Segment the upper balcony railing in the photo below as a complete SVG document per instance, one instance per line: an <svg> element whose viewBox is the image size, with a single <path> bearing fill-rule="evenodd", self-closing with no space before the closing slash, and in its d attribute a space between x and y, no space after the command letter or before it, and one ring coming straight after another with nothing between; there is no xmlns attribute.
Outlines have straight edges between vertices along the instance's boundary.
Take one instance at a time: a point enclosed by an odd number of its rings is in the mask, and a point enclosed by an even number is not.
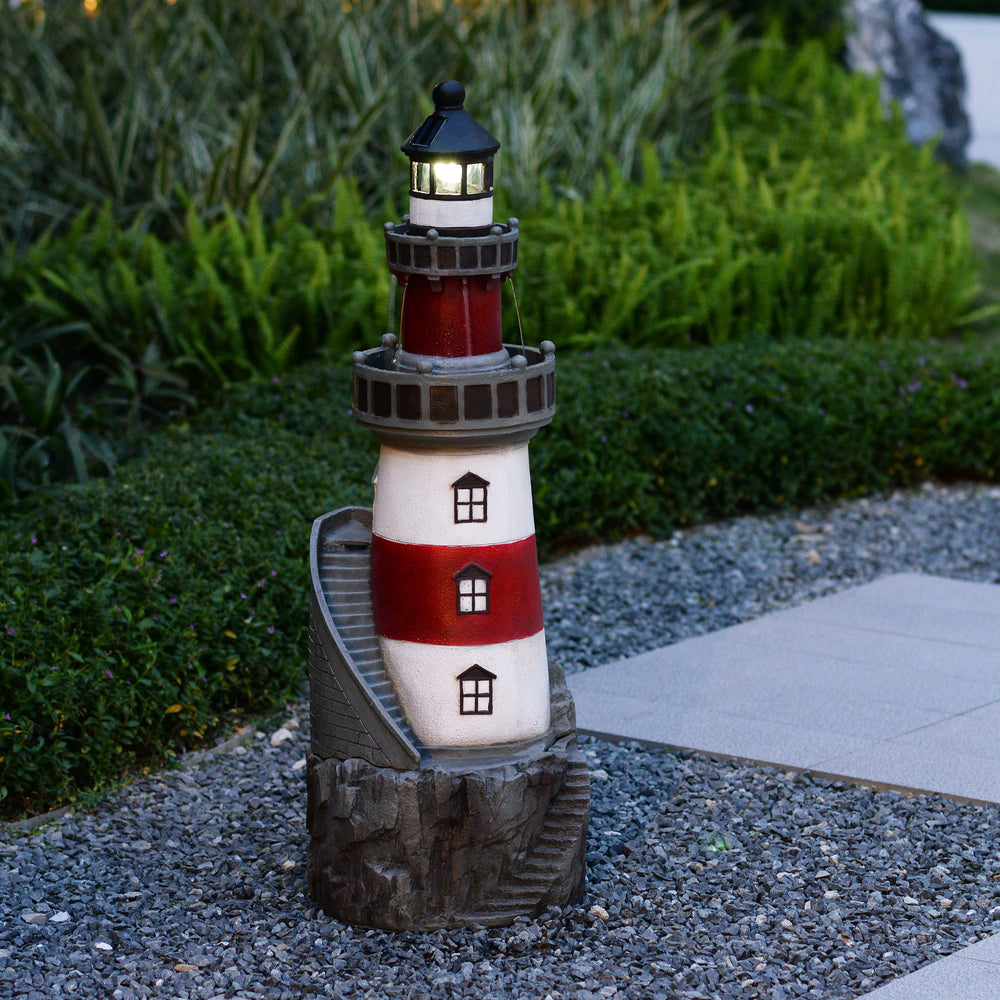
<svg viewBox="0 0 1000 1000"><path fill-rule="evenodd" d="M405 216L403 224L384 223L387 260L390 271L399 274L420 274L431 278L455 275L489 274L498 276L516 269L519 232L516 219L511 219L506 225L494 224L488 234L480 236L441 236L432 229L421 233L410 232Z"/></svg>
<svg viewBox="0 0 1000 1000"><path fill-rule="evenodd" d="M551 421L555 411L554 347L546 341L542 349L505 345L513 366L493 371L451 371L428 373L396 370L386 348L376 348L355 354L354 375L354 415L359 422L387 440L414 445L461 446L503 438L530 438L538 429Z"/></svg>

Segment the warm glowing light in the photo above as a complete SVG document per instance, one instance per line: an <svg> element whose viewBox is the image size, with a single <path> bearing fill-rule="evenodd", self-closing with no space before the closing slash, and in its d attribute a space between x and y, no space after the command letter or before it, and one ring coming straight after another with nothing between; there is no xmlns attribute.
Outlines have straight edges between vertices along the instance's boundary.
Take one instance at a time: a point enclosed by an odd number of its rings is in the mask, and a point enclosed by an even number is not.
<svg viewBox="0 0 1000 1000"><path fill-rule="evenodd" d="M83 7L87 16L92 17L96 16L98 12L99 0L83 0Z"/></svg>
<svg viewBox="0 0 1000 1000"><path fill-rule="evenodd" d="M463 169L462 164L458 163L442 161L433 164L434 189L435 194L446 195L462 195L462 181Z"/></svg>

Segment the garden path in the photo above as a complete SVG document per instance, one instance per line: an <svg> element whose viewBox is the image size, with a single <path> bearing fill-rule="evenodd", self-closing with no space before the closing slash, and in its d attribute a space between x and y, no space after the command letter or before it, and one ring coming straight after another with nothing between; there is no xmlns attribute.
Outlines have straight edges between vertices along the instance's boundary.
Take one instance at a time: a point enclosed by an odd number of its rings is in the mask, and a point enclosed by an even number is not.
<svg viewBox="0 0 1000 1000"><path fill-rule="evenodd" d="M1000 802L1000 760L996 739L1000 728L1000 586L906 572L712 633L569 676L576 703L580 731L751 760L877 786L932 793L981 802ZM1000 934L875 990L866 1000L954 1000L1000 996Z"/></svg>

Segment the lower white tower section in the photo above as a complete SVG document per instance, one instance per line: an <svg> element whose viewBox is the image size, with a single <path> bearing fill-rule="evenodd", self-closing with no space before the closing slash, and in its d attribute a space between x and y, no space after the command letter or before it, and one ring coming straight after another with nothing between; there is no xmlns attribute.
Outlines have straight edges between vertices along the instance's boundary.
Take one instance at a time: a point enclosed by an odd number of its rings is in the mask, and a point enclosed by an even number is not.
<svg viewBox="0 0 1000 1000"><path fill-rule="evenodd" d="M385 667L416 737L428 747L482 747L533 740L545 734L550 724L550 694L533 521L527 441L462 449L423 450L382 443L376 480L372 545L372 593L375 623Z"/></svg>

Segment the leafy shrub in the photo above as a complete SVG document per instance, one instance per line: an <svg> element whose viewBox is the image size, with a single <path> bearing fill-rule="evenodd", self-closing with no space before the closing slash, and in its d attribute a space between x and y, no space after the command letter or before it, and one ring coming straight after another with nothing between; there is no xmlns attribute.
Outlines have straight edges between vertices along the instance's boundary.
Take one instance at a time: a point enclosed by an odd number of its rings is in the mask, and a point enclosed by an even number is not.
<svg viewBox="0 0 1000 1000"><path fill-rule="evenodd" d="M231 212L207 226L190 210L184 239L169 244L137 227L121 230L107 209L95 217L84 211L65 235L41 237L23 254L10 250L0 259L0 307L11 310L0 329L0 502L69 475L85 482L89 471L108 471L149 426L235 379L270 376L311 357L343 355L384 311L389 284L381 234L375 225L357 224L363 210L357 189L344 182L331 223L318 233L288 213L267 227L254 201L243 219Z"/></svg>
<svg viewBox="0 0 1000 1000"><path fill-rule="evenodd" d="M350 420L349 370L313 366L284 378L231 388L226 406L149 439L144 457L123 467L115 478L38 495L0 528L0 781L3 815L49 808L165 754L208 738L231 712L264 711L304 682L308 609L307 553L310 521L325 511L350 503L369 504L377 443ZM995 478L1000 470L1000 357L955 346L822 342L691 351L612 351L563 360L556 422L531 445L537 532L543 557L569 545L643 531L660 534L707 518L917 482L925 476Z"/></svg>
<svg viewBox="0 0 1000 1000"><path fill-rule="evenodd" d="M822 336L865 338L942 336L982 315L975 307L980 288L959 192L929 152L911 147L899 122L885 124L874 81L847 76L808 44L791 60L779 46L766 45L743 68L752 100L718 115L709 152L683 172L666 173L655 148L645 147L643 179L636 185L611 168L596 177L589 197L560 197L545 187L541 207L521 214L525 240L517 282L526 327L574 348L613 344L674 346ZM0 306L11 310L10 332L76 328L77 332L15 350L0 381L0 426L8 457L1 465L9 496L92 465L110 467L143 422L237 378L275 374L312 357L339 357L377 337L389 287L380 231L365 217L362 197L353 183L341 182L329 225L307 226L291 208L270 225L253 199L243 217L230 210L208 226L190 209L183 238L171 244L137 226L122 231L108 209L94 218L84 212L65 235L43 237L22 254L11 250L0 259ZM58 414L62 437L36 421L52 384L62 385ZM508 339L517 339L515 313L506 309Z"/></svg>
<svg viewBox="0 0 1000 1000"><path fill-rule="evenodd" d="M561 332L554 339L571 346L594 346L620 340L636 346L822 337L873 338L942 336L975 318L979 283L960 192L928 149L918 150L907 141L901 120L885 122L876 81L847 74L825 57L819 43L808 43L793 53L771 40L745 61L748 101L721 110L705 154L683 171L667 174L653 151L647 151L642 182L634 185L612 171L598 179L593 197L578 200L549 198L542 211L521 216L526 239L518 276L521 305L535 329Z"/></svg>
<svg viewBox="0 0 1000 1000"><path fill-rule="evenodd" d="M778 24L783 37L792 44L798 44L810 39L823 41L832 47L840 41L844 27L844 3L840 0L729 0L725 7L735 17L745 22L754 35L765 35Z"/></svg>
<svg viewBox="0 0 1000 1000"><path fill-rule="evenodd" d="M0 239L26 244L39 232L72 218L84 207L111 202L115 218L127 228L138 218L164 235L181 233L190 206L208 222L227 205L242 213L256 199L269 220L280 216L286 199L323 221L336 180L352 175L370 206L379 206L398 189L402 160L397 147L427 113L430 89L446 74L467 84L471 110L506 143L499 181L519 205L529 205L540 175L582 190L610 148L627 174L636 161L640 137L655 137L664 159L687 150L704 135L738 43L738 33L701 5L684 10L668 0L589 4L570 0L421 4L384 0L332 3L322 0L190 0L172 5L158 0L108 0L89 18L80 4L25 4L0 6Z"/></svg>

